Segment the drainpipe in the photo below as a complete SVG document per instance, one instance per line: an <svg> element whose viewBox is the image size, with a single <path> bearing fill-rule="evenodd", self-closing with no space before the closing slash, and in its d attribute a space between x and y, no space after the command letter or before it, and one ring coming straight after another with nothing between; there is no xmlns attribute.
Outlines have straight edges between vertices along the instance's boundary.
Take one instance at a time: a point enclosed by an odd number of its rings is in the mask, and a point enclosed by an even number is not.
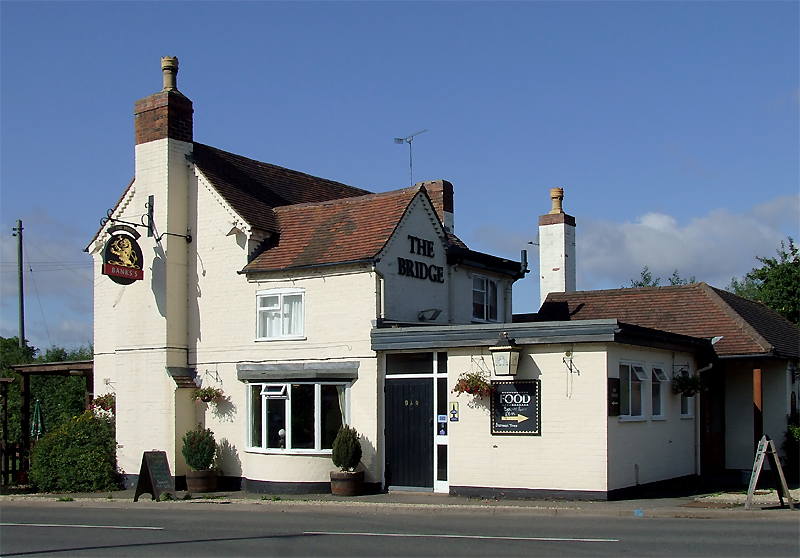
<svg viewBox="0 0 800 558"><path fill-rule="evenodd" d="M700 439L701 435L700 426L700 399L699 393L694 402L694 408L695 432L694 436L695 440L695 474L699 476L702 472L701 467L701 454ZM713 368L713 363L710 363L709 365L695 371L696 376Z"/></svg>
<svg viewBox="0 0 800 558"><path fill-rule="evenodd" d="M383 286L385 282L385 278L377 269L376 262L372 262L371 271L375 274L376 282L375 286L376 304L376 309L377 317L379 321L383 320L385 316L384 294L384 290Z"/></svg>

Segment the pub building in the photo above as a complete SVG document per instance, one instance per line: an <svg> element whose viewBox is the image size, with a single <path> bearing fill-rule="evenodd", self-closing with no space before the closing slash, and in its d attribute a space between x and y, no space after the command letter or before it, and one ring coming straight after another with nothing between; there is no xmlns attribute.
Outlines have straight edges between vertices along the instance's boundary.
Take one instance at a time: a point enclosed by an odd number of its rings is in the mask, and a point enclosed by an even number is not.
<svg viewBox="0 0 800 558"><path fill-rule="evenodd" d="M641 316L616 315L621 306L588 305L596 313L583 320L569 295L587 295L576 292L575 219L562 210L563 190L551 189L551 211L540 218L540 268L543 308L538 314L512 316L512 285L528 272L525 252L518 262L471 250L454 234L453 186L445 180L421 182L410 188L376 193L240 156L193 141L193 103L177 89L178 58L162 58L163 89L135 103L135 176L87 248L95 260L94 317L94 393L116 392L118 460L129 487L135 484L144 451L163 450L178 484L187 469L181 453L182 436L199 424L213 431L220 449L217 463L225 489L301 493L330 491L332 441L343 422L359 431L363 452L360 466L371 490L402 489L485 496L557 496L603 499L632 486L702 473L704 455L700 397L674 394L671 385L676 375L724 369L712 335L643 323ZM781 347L760 361L765 390L760 429L779 439L778 418L786 415L790 393L796 393L797 347ZM713 457L745 470L756 427L752 418L740 417ZM492 391L484 396L455 392L464 377L482 378ZM225 398L215 403L195 402L190 395L198 386L222 389ZM722 404L738 405L753 393L722 383ZM676 292L678 301L699 289L716 290L701 283ZM735 372L744 379L757 354ZM641 307L641 300L628 300L627 309Z"/></svg>

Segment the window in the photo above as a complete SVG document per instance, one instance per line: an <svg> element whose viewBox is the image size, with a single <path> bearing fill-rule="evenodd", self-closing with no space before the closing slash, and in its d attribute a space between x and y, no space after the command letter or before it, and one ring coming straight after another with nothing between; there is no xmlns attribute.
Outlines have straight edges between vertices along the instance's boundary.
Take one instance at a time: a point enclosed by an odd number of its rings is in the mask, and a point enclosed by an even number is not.
<svg viewBox="0 0 800 558"><path fill-rule="evenodd" d="M260 291L257 295L257 339L296 339L303 338L304 332L304 291L295 289L278 289L280 290Z"/></svg>
<svg viewBox="0 0 800 558"><path fill-rule="evenodd" d="M620 364L619 368L620 382L620 415L636 417L642 416L643 412L643 392L642 385L646 380L647 376L643 367L637 364Z"/></svg>
<svg viewBox="0 0 800 558"><path fill-rule="evenodd" d="M248 387L249 416L250 420L248 443L249 449L294 452L315 451L330 451L336 436L345 416L346 392L346 385L334 383L250 383Z"/></svg>
<svg viewBox="0 0 800 558"><path fill-rule="evenodd" d="M662 368L659 366L654 366L652 370L652 382L651 386L652 402L652 416L659 417L663 415L663 399L664 387L662 384L668 383L668 379Z"/></svg>
<svg viewBox="0 0 800 558"><path fill-rule="evenodd" d="M490 321L494 322L498 321L498 282L494 280L478 276L473 276L473 319L477 321Z"/></svg>
<svg viewBox="0 0 800 558"><path fill-rule="evenodd" d="M681 400L681 416L686 417L691 417L693 414L693 406L694 396L690 397L686 397L685 395L681 394L680 398Z"/></svg>

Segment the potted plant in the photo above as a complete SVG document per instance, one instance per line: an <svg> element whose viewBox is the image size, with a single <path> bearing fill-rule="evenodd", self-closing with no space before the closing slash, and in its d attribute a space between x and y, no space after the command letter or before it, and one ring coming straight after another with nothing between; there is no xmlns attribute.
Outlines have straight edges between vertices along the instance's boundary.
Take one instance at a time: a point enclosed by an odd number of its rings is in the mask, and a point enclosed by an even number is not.
<svg viewBox="0 0 800 558"><path fill-rule="evenodd" d="M216 403L225 397L223 390L218 388L208 386L193 390L191 397L193 399L197 402L201 402L210 403L208 402Z"/></svg>
<svg viewBox="0 0 800 558"><path fill-rule="evenodd" d="M332 453L332 460L335 466L339 467L340 471L331 471L331 494L342 496L353 496L362 495L364 488L364 471L355 471L362 456L362 448L357 431L343 424L339 430L333 444Z"/></svg>
<svg viewBox="0 0 800 558"><path fill-rule="evenodd" d="M212 469L212 464L217 451L213 433L209 428L202 428L199 423L197 428L186 433L182 438L183 442L182 453L190 470L186 472L187 491L193 493L216 492L218 475L216 470Z"/></svg>
<svg viewBox="0 0 800 558"><path fill-rule="evenodd" d="M480 372L463 372L459 377L452 391L457 397L463 393L467 393L476 397L484 397L490 395L493 389L490 383Z"/></svg>
<svg viewBox="0 0 800 558"><path fill-rule="evenodd" d="M704 389L701 382L699 375L692 376L688 372L684 371L673 376L672 392L676 394L681 394L686 397L691 397Z"/></svg>

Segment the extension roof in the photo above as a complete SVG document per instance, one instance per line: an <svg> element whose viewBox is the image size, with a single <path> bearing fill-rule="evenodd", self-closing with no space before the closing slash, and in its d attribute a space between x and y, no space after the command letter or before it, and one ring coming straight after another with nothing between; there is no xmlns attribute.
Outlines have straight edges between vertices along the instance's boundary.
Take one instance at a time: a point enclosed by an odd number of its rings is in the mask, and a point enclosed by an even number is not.
<svg viewBox="0 0 800 558"><path fill-rule="evenodd" d="M713 345L717 356L725 358L767 356L794 359L800 358L800 329L765 305L710 286L704 282L689 285L557 293L549 293L538 314L514 316L514 321L560 321L591 320L615 318L623 322L658 330L707 339L722 337Z"/></svg>

